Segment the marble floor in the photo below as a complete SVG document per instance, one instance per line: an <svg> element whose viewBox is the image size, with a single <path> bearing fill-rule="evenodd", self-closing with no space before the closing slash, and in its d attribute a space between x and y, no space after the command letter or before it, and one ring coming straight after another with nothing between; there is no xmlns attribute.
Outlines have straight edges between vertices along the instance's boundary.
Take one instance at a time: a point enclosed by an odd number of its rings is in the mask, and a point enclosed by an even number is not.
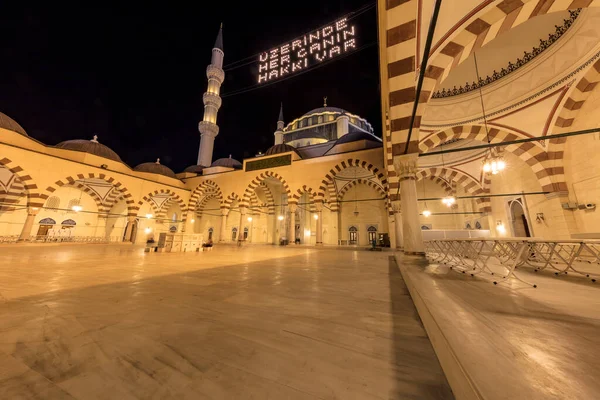
<svg viewBox="0 0 600 400"><path fill-rule="evenodd" d="M50 246L0 245L0 399L446 399L453 396L395 262L388 253L307 249L275 246L235 247L217 246L213 252L184 254L145 253L138 247L122 245L70 245Z"/></svg>
<svg viewBox="0 0 600 400"><path fill-rule="evenodd" d="M464 378L472 388L475 395L469 398L498 399L568 399L579 400L600 398L600 286L584 277L573 274L556 277L550 272L535 273L529 268L520 268L516 271L522 279L537 284L537 289L513 279L494 287L491 278L473 277L452 271L445 265L431 264L399 255L400 268L442 363L446 369L446 360L455 360L457 364L450 373L459 370L464 372ZM451 385L456 389L456 380L448 374Z"/></svg>

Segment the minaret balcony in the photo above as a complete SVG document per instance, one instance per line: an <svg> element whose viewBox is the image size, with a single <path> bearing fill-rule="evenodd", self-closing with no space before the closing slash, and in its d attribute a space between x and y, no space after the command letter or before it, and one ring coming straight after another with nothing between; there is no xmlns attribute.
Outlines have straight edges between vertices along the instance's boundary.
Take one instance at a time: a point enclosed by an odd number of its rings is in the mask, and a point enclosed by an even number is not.
<svg viewBox="0 0 600 400"><path fill-rule="evenodd" d="M213 79L219 82L219 86L223 83L224 79L224 71L220 68L211 64L207 68L206 74L208 79Z"/></svg>
<svg viewBox="0 0 600 400"><path fill-rule="evenodd" d="M212 106L217 110L221 107L222 101L222 99L216 94L208 92L205 92L203 96L203 102L205 106Z"/></svg>
<svg viewBox="0 0 600 400"><path fill-rule="evenodd" d="M200 121L198 127L201 134L210 136L215 137L218 135L219 131L219 127L215 124L211 122L207 121Z"/></svg>

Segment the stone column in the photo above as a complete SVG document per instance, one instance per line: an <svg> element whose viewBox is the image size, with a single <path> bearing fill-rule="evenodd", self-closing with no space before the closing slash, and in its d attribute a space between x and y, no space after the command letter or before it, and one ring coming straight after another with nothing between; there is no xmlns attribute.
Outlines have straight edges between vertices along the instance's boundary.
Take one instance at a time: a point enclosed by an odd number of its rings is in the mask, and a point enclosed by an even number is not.
<svg viewBox="0 0 600 400"><path fill-rule="evenodd" d="M276 243L275 236L276 229L275 220L275 214L271 213L267 213L267 237L266 239L267 243Z"/></svg>
<svg viewBox="0 0 600 400"><path fill-rule="evenodd" d="M237 236L238 241L243 241L243 230L246 213L247 210L246 207L240 207L240 217L238 231L238 238Z"/></svg>
<svg viewBox="0 0 600 400"><path fill-rule="evenodd" d="M290 233L288 237L289 241L289 244L295 244L295 213L297 209L297 205L295 204L291 204L287 207L289 207L290 215Z"/></svg>
<svg viewBox="0 0 600 400"><path fill-rule="evenodd" d="M323 212L322 214L323 206L323 202L317 201L315 204L317 218L316 225L316 245L322 245L323 243Z"/></svg>
<svg viewBox="0 0 600 400"><path fill-rule="evenodd" d="M401 201L394 201L392 204L394 215L395 240L395 246L397 250L402 250L404 246L403 239L402 219L401 206Z"/></svg>
<svg viewBox="0 0 600 400"><path fill-rule="evenodd" d="M94 234L95 237L102 236L100 237L105 237L107 236L106 231L106 229L108 217L107 215L98 215L97 223L96 228Z"/></svg>
<svg viewBox="0 0 600 400"><path fill-rule="evenodd" d="M128 216L128 221L125 232L124 241L127 242L131 242L132 240L131 235L132 237L133 226L135 222L136 217L134 216Z"/></svg>
<svg viewBox="0 0 600 400"><path fill-rule="evenodd" d="M418 154L414 153L400 156L394 156L394 166L399 178L400 186L402 217L402 228L404 248L404 253L412 255L424 255L424 244L420 227L416 185L416 179Z"/></svg>
<svg viewBox="0 0 600 400"><path fill-rule="evenodd" d="M227 218L228 215L230 210L227 208L222 208L221 211L221 228L219 234L219 242L224 243L226 240Z"/></svg>
<svg viewBox="0 0 600 400"><path fill-rule="evenodd" d="M19 242L26 241L30 238L35 216L39 213L40 209L37 207L29 207L27 210L27 216L21 233L18 240Z"/></svg>

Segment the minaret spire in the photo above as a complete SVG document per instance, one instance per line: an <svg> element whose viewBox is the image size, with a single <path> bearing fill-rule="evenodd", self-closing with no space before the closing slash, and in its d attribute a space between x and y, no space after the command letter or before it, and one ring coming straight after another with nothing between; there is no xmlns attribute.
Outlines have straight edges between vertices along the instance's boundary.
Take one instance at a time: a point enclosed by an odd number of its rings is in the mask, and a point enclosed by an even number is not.
<svg viewBox="0 0 600 400"><path fill-rule="evenodd" d="M283 107L281 102L277 125L277 129L274 134L275 136L275 145L282 144L283 144L283 132L284 126Z"/></svg>
<svg viewBox="0 0 600 400"><path fill-rule="evenodd" d="M201 139L198 157L198 165L207 167L211 165L215 138L219 132L219 128L216 123L218 111L221 105L220 91L220 87L224 80L223 61L224 56L223 45L222 23L221 25L212 52L211 64L207 68L208 87L207 92L203 95L204 111L204 115L203 119L199 124L199 130L201 134Z"/></svg>

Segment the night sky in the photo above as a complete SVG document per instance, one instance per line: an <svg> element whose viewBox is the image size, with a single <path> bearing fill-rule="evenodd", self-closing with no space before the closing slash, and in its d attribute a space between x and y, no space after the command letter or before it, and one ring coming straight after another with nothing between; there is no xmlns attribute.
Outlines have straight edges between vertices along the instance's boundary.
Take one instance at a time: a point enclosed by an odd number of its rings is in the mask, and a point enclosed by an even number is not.
<svg viewBox="0 0 600 400"><path fill-rule="evenodd" d="M225 66L283 43L368 4L366 0L306 0L302 2L273 1L249 2L199 1L182 3L170 2L119 2L112 6L102 2L96 8L84 3L5 1L0 5L0 111L15 119L34 138L48 145L71 139L90 139L97 133L100 142L112 148L130 166L160 158L162 163L179 172L196 162L200 136L197 127L203 115L202 95L206 89L206 70L220 22L224 24ZM328 105L344 108L367 119L381 138L377 45L372 46L297 77L242 94L226 95L253 84L254 63L228 72L221 91L224 100L218 116L220 132L216 139L213 159L231 155L240 161L272 146L280 102L283 102L286 123L312 109L323 105L323 96L328 96ZM376 42L376 10L372 8L355 19L358 47Z"/></svg>

